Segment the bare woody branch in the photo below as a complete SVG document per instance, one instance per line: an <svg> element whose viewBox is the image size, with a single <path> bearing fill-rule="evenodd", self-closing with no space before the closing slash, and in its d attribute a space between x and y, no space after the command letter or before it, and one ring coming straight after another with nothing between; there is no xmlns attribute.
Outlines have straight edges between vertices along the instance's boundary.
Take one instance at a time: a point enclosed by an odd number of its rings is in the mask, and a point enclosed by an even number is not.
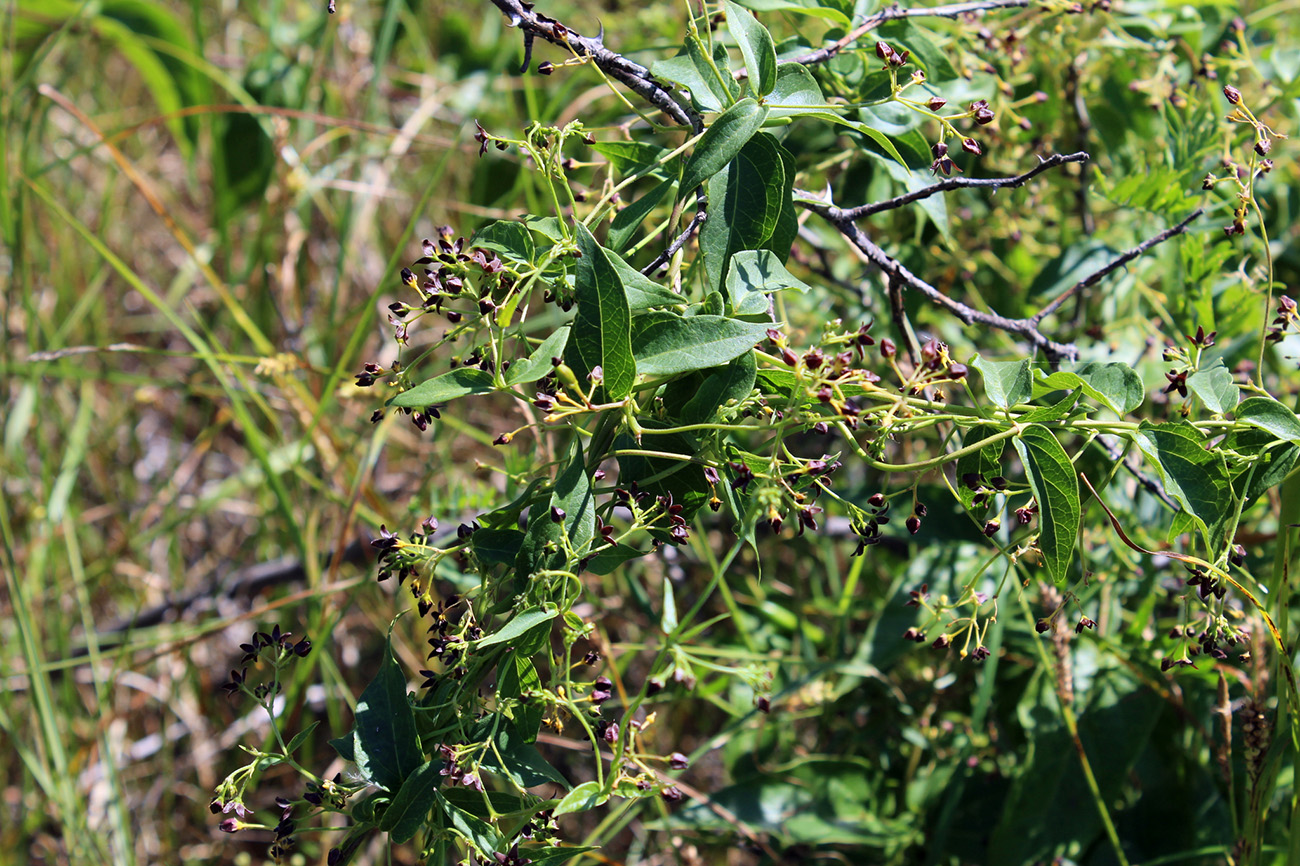
<svg viewBox="0 0 1300 866"><path fill-rule="evenodd" d="M856 248L891 279L910 289L918 292L937 305L949 311L965 324L979 324L1021 336L1037 349L1041 350L1053 361L1064 359L1075 360L1078 355L1077 346L1056 342L1040 331L1036 319L1012 319L996 313L981 311L948 296L913 273L869 239L852 219L823 213L826 218Z"/></svg>
<svg viewBox="0 0 1300 866"><path fill-rule="evenodd" d="M975 0L970 2L930 7L904 8L896 5L871 14L860 24L839 40L834 43L793 58L794 62L809 65L826 62L850 46L860 38L888 21L916 17L934 17L955 18L982 11L1029 7L1029 0Z"/></svg>
<svg viewBox="0 0 1300 866"><path fill-rule="evenodd" d="M689 126L696 132L703 131L702 118L690 108L679 103L664 84L656 80L647 68L603 46L603 30L595 37L583 36L556 20L534 11L532 4L515 0L491 0L505 16L509 25L521 28L524 34L526 58L530 56L532 40L536 37L566 49L575 55L589 57L606 74L626 86L677 123Z"/></svg>
<svg viewBox="0 0 1300 866"><path fill-rule="evenodd" d="M1121 255L1097 271L1065 290L1030 319L1036 324L1054 312L1067 300L1083 290L1092 286L1111 273L1166 240L1185 232L1191 223L1203 214L1204 210L1200 207L1180 223L1144 241Z"/></svg>
<svg viewBox="0 0 1300 866"><path fill-rule="evenodd" d="M876 213L901 207L940 193L962 188L1018 188L1039 174L1066 163L1084 163L1091 157L1084 151L1067 155L1054 154L1040 160L1039 164L1029 171L1016 176L999 178L949 178L918 190L912 191L887 200L861 205L853 208L837 209L820 199L808 198L798 198L797 203L813 211L837 218L856 220Z"/></svg>
<svg viewBox="0 0 1300 866"><path fill-rule="evenodd" d="M677 252L694 234L707 218L707 198L702 185L696 189L696 199L697 209L694 216L686 228L652 261L640 271L648 277L667 264Z"/></svg>

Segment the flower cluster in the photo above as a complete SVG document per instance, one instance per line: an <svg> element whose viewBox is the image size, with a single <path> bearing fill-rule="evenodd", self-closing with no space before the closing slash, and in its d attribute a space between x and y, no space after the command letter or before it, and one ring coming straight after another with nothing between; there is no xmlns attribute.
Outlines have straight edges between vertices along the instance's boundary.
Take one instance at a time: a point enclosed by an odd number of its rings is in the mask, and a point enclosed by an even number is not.
<svg viewBox="0 0 1300 866"><path fill-rule="evenodd" d="M260 631L254 633L249 642L240 644L240 648L244 653L240 661L240 668L231 670L229 680L221 686L222 690L232 696L241 692L250 692L259 702L280 690L278 676L269 683L259 684L249 691L247 684L249 666L261 660L266 650L273 650L269 661L277 670L293 658L304 658L310 653L312 645L307 636L293 642L292 633L282 630L277 623L270 632Z"/></svg>

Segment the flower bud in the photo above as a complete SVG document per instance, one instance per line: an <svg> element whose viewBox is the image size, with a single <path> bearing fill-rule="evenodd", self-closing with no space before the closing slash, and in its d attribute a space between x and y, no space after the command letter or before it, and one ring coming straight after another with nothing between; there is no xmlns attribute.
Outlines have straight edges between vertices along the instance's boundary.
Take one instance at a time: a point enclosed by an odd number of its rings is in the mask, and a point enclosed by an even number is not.
<svg viewBox="0 0 1300 866"><path fill-rule="evenodd" d="M1228 85L1223 88L1223 94L1231 104L1236 105L1240 103L1241 99L1241 94L1239 90L1231 85Z"/></svg>

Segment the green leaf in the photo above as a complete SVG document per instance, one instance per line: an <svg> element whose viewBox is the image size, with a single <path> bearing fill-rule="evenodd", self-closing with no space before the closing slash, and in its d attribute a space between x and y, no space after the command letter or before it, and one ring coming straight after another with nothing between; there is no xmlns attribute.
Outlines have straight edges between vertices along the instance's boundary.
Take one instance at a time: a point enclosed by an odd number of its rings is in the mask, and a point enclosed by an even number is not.
<svg viewBox="0 0 1300 866"><path fill-rule="evenodd" d="M741 150L759 130L767 116L768 109L747 96L738 102L714 120L696 145L686 164L679 190L679 195L686 195L719 172L739 154Z"/></svg>
<svg viewBox="0 0 1300 866"><path fill-rule="evenodd" d="M545 784L556 784L567 790L571 786L563 775L545 760L535 746L525 741L524 735L516 729L516 725L499 718L486 717L475 726L472 733L473 738L479 741L487 740L491 733L494 748L485 751L481 760L483 768L492 773L508 777L520 788L529 788ZM537 710L539 723L541 707L537 706Z"/></svg>
<svg viewBox="0 0 1300 866"><path fill-rule="evenodd" d="M462 367L425 381L401 393L389 400L387 405L394 407L422 409L463 397L491 392L494 388L493 375L474 367Z"/></svg>
<svg viewBox="0 0 1300 866"><path fill-rule="evenodd" d="M778 66L774 88L766 100L770 108L769 120L789 117L812 116L839 122L839 116L830 110L818 84L806 67L797 63L785 63Z"/></svg>
<svg viewBox="0 0 1300 866"><path fill-rule="evenodd" d="M618 544L614 546L606 548L597 554L588 562L587 571L598 576L608 575L630 560L644 556L647 552L622 544Z"/></svg>
<svg viewBox="0 0 1300 866"><path fill-rule="evenodd" d="M542 236L553 243L562 241L566 239L566 235L558 219L552 216L541 216L526 214L519 217L519 221L531 231Z"/></svg>
<svg viewBox="0 0 1300 866"><path fill-rule="evenodd" d="M625 175L662 171L665 167L663 159L670 152L664 148L647 142L633 141L599 141L592 145L592 149L604 156L619 173Z"/></svg>
<svg viewBox="0 0 1300 866"><path fill-rule="evenodd" d="M517 652L499 664L498 693L500 697L520 699L520 706L514 710L515 721L523 742L530 743L535 741L540 728L544 708L540 702L527 700L522 697L525 693L541 687L541 681L535 667L529 658Z"/></svg>
<svg viewBox="0 0 1300 866"><path fill-rule="evenodd" d="M514 361L505 375L505 383L512 386L534 382L546 376L554 369L552 361L557 357L562 357L564 348L569 338L570 326L564 325L554 331L525 359Z"/></svg>
<svg viewBox="0 0 1300 866"><path fill-rule="evenodd" d="M513 220L497 220L484 226L474 233L468 244L469 248L479 247L497 253L505 260L523 264L532 264L536 257L536 251L531 232L523 223Z"/></svg>
<svg viewBox="0 0 1300 866"><path fill-rule="evenodd" d="M568 847L546 846L544 847L528 849L526 853L532 866L558 866L578 855L589 851L596 850L596 846L580 846Z"/></svg>
<svg viewBox="0 0 1300 866"><path fill-rule="evenodd" d="M660 621L660 629L666 635L670 635L678 628L678 618L674 590L670 579L665 572L662 583L663 606Z"/></svg>
<svg viewBox="0 0 1300 866"><path fill-rule="evenodd" d="M1167 492L1198 520L1209 548L1216 554L1225 544L1224 529L1233 512L1234 498L1223 454L1205 450L1205 439L1198 430L1186 422L1155 424L1144 420L1136 437L1136 442L1146 458L1159 472Z"/></svg>
<svg viewBox="0 0 1300 866"><path fill-rule="evenodd" d="M1197 371L1187 378L1186 384L1188 388L1213 414L1220 415L1232 411L1238 404L1239 392L1232 375L1221 359L1214 367Z"/></svg>
<svg viewBox="0 0 1300 866"><path fill-rule="evenodd" d="M878 38L883 39L898 50L906 49L911 52L910 60L924 71L928 82L932 85L956 79L960 76L949 59L950 50L939 48L930 37L930 33L908 19L898 19L886 22L877 30Z"/></svg>
<svg viewBox="0 0 1300 866"><path fill-rule="evenodd" d="M731 163L711 178L708 184L708 218L700 229L699 244L704 263L707 288L720 291L730 258L739 251L761 249L773 234L782 211L782 199L785 188L784 165L776 142L769 134L757 134L741 151Z"/></svg>
<svg viewBox="0 0 1300 866"><path fill-rule="evenodd" d="M1048 423L1058 421L1072 414L1082 395L1082 390L1076 390L1067 394L1051 406L1037 407L1019 416L1016 423ZM1079 414L1086 414L1081 410Z"/></svg>
<svg viewBox="0 0 1300 866"><path fill-rule="evenodd" d="M450 802L439 792L435 791L435 801L450 821L451 828L473 846L483 858L490 860L502 841L489 824L477 818Z"/></svg>
<svg viewBox="0 0 1300 866"><path fill-rule="evenodd" d="M639 370L648 376L668 376L722 365L750 350L763 339L768 326L762 323L753 323L717 316L683 317L673 313L650 313L638 317L635 321L633 344Z"/></svg>
<svg viewBox="0 0 1300 866"><path fill-rule="evenodd" d="M885 172L899 184L905 192L914 192L929 186L935 181L927 169L913 166L916 162L908 163L900 162L887 155L874 153L867 151L866 155L878 161ZM950 234L950 224L948 215L947 198L943 196L931 196L918 200L917 206L935 225L945 235ZM906 145L909 139L919 134L912 132L900 139L899 143Z"/></svg>
<svg viewBox="0 0 1300 866"><path fill-rule="evenodd" d="M753 389L757 373L757 362L753 352L745 352L725 366L699 372L673 381L663 392L664 407L670 418L683 425L708 423L713 420L719 409L732 400L739 402L748 396Z"/></svg>
<svg viewBox="0 0 1300 866"><path fill-rule="evenodd" d="M656 78L677 84L689 91L693 103L700 111L719 112L729 100L720 97L721 88L713 78L712 71L706 66L702 72L695 59L698 53L684 48L679 54L673 57L659 60L652 64L651 71Z"/></svg>
<svg viewBox="0 0 1300 866"><path fill-rule="evenodd" d="M600 785L594 781L588 781L577 786L564 797L555 807L552 814L557 817L567 814L590 810L604 803L607 798L603 793Z"/></svg>
<svg viewBox="0 0 1300 866"><path fill-rule="evenodd" d="M788 288L804 291L811 290L807 284L790 274L776 254L768 250L748 250L735 253L731 259L725 283L727 296L730 300L736 315L759 315L768 313L768 293Z"/></svg>
<svg viewBox="0 0 1300 866"><path fill-rule="evenodd" d="M890 129L896 135L906 131L906 127L898 127L888 123L882 116L884 107L879 105L874 109L863 108L859 112L861 121L854 121L844 118L841 122L867 137L879 147L883 154L888 156L904 167L909 167L907 160L903 157L890 137ZM914 116L920 116L910 111L909 121ZM886 125L887 129L881 129L881 127Z"/></svg>
<svg viewBox="0 0 1300 866"><path fill-rule="evenodd" d="M562 510L565 514L563 524L573 550L580 554L585 551L595 534L595 503L580 441L575 438L569 465L556 478L551 499L551 506Z"/></svg>
<svg viewBox="0 0 1300 866"><path fill-rule="evenodd" d="M389 833L392 841L400 844L411 839L424 823L434 804L441 778L442 760L430 760L418 767L405 781L380 819L378 828Z"/></svg>
<svg viewBox="0 0 1300 866"><path fill-rule="evenodd" d="M1268 431L1253 427L1233 429L1226 437L1222 445L1222 449L1258 459L1248 463L1229 463L1234 489L1242 502L1243 511L1265 492L1281 484L1295 464L1300 453L1300 448L1277 438Z"/></svg>
<svg viewBox="0 0 1300 866"><path fill-rule="evenodd" d="M524 533L515 529L496 529L484 527L477 530L470 536L470 543L475 555L483 562L488 563L509 565L515 563L524 538Z"/></svg>
<svg viewBox="0 0 1300 866"><path fill-rule="evenodd" d="M1300 420L1294 412L1278 401L1269 397L1258 396L1249 398L1236 407L1235 415L1237 420L1265 431L1280 439L1300 444Z"/></svg>
<svg viewBox="0 0 1300 866"><path fill-rule="evenodd" d="M376 792L354 803L349 811L354 821L373 824L376 822L375 812L379 806L387 804L390 800L389 795L383 792Z"/></svg>
<svg viewBox="0 0 1300 866"><path fill-rule="evenodd" d="M287 746L287 753L292 754L303 745L312 732L320 723L318 720L307 727L294 736Z"/></svg>
<svg viewBox="0 0 1300 866"><path fill-rule="evenodd" d="M355 754L355 732L350 732L346 734L328 741L329 745L346 761L352 763L356 763Z"/></svg>
<svg viewBox="0 0 1300 866"><path fill-rule="evenodd" d="M559 612L558 608L545 609L541 608L532 608L517 615L499 630L483 638L474 644L476 648L481 648L515 640L533 628L556 617ZM539 519L549 519L549 517L543 517Z"/></svg>
<svg viewBox="0 0 1300 866"><path fill-rule="evenodd" d="M699 453L699 443L686 433L672 432L645 435L646 445L640 445L627 433L620 434L615 441L615 450L634 449L649 446L659 452L680 455L682 459L622 454L618 456L620 484L629 484L635 481L641 489L652 496L672 496L676 504L683 506L679 516L688 521L709 499L711 487L704 474L703 467L690 459ZM668 425L661 420L645 418L639 421L645 430L661 430ZM661 540L669 539L668 531L655 529L650 533Z"/></svg>
<svg viewBox="0 0 1300 866"><path fill-rule="evenodd" d="M1091 399L1111 409L1119 415L1124 416L1138 407L1144 399L1145 393L1141 379L1135 371L1127 365L1119 362L1109 363L1088 362L1047 375L1041 371L1035 371L1034 397L1056 390L1080 390Z"/></svg>
<svg viewBox="0 0 1300 866"><path fill-rule="evenodd" d="M1068 247L1039 271L1028 291L1030 297L1054 297L1069 288L1107 264L1119 255L1120 251L1101 241L1091 239L1078 242Z"/></svg>
<svg viewBox="0 0 1300 866"><path fill-rule="evenodd" d="M840 4L824 4L815 0L738 0L742 5L755 11L764 12L773 12L782 11L829 20L841 27L848 28L851 23L850 14L852 3L848 4L847 9L835 8Z"/></svg>
<svg viewBox="0 0 1300 866"><path fill-rule="evenodd" d="M1059 584L1066 579L1081 519L1081 509L1077 479L1073 465L1061 445L1046 427L1034 424L1026 427L1014 441L1016 449L1020 456L1031 488L1039 505L1039 544L1049 575Z"/></svg>
<svg viewBox="0 0 1300 866"><path fill-rule="evenodd" d="M623 282L630 311L638 311L657 306L674 306L686 303L686 299L664 286L649 279L623 260L618 254L609 252L608 256Z"/></svg>
<svg viewBox="0 0 1300 866"><path fill-rule="evenodd" d="M986 393L992 402L1005 409L1023 403L1029 399L1032 393L1032 377L1029 360L1002 362L993 362L977 356L972 365L982 373Z"/></svg>
<svg viewBox="0 0 1300 866"><path fill-rule="evenodd" d="M657 185L616 214L611 222L608 236L609 248L616 252L621 252L629 246L634 238L637 230L651 212L666 199L677 182L673 179L668 179Z"/></svg>
<svg viewBox="0 0 1300 866"><path fill-rule="evenodd" d="M629 394L635 381L637 371L630 344L630 309L622 280L604 249L599 246L586 227L579 222L576 227L580 256L575 279L576 317L565 354L566 361L582 381L598 366L603 369L603 392L609 400L620 400Z"/></svg>
<svg viewBox="0 0 1300 866"><path fill-rule="evenodd" d="M725 0L726 17L728 30L739 45L749 76L751 88L760 98L773 92L777 77L777 63L773 40L767 29L757 21L751 13L730 0Z"/></svg>
<svg viewBox="0 0 1300 866"><path fill-rule="evenodd" d="M371 782L391 792L398 791L404 782L424 760L415 724L414 712L407 698L405 675L393 657L390 636L384 650L378 673L359 698L355 713L354 752L357 766L362 775Z"/></svg>
<svg viewBox="0 0 1300 866"><path fill-rule="evenodd" d="M774 253L780 262L785 263L790 256L792 247L799 230L799 209L793 201L793 191L797 169L794 158L781 144L773 142L782 163L784 181L779 193L780 208L772 234L763 244L763 248Z"/></svg>

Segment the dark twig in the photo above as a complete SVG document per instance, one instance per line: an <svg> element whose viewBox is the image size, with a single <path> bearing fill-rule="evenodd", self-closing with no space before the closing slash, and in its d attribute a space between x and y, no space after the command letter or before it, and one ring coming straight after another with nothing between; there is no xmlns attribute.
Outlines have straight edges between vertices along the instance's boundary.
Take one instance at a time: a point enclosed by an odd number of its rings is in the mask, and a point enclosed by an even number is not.
<svg viewBox="0 0 1300 866"><path fill-rule="evenodd" d="M696 188L696 197L697 211L688 226L651 262L640 271L645 275L649 276L669 262L672 257L691 237L707 218L707 198L704 192L704 186Z"/></svg>
<svg viewBox="0 0 1300 866"><path fill-rule="evenodd" d="M623 84L676 122L690 127L695 134L704 130L702 115L673 97L670 86L656 80L647 68L603 46L604 29L595 37L585 37L560 22L534 11L531 4L515 0L491 0L505 14L508 24L523 29L525 54L524 67L526 72L531 55L533 39L538 36L579 56L588 56L607 75ZM649 274L661 267L683 246L706 219L707 197L701 188L696 194L697 212L687 227L642 273Z"/></svg>
<svg viewBox="0 0 1300 866"><path fill-rule="evenodd" d="M530 5L517 0L491 0L505 16L509 25L521 28L524 32L526 56L530 56L530 37L540 37L579 56L588 56L604 72L662 111L675 122L691 127L697 133L703 130L702 118L695 112L677 101L667 86L655 79L647 68L605 47L602 36L586 37L555 20L534 11Z"/></svg>
<svg viewBox="0 0 1300 866"><path fill-rule="evenodd" d="M1066 102L1072 106L1075 123L1075 144L1082 151L1089 146L1090 133L1092 128L1086 104L1079 87L1079 70L1077 62L1072 59L1067 71L1065 96ZM1088 200L1089 175L1084 171L1079 176L1075 192L1076 209L1080 216L1084 233L1090 236L1095 232L1095 219Z"/></svg>
<svg viewBox="0 0 1300 866"><path fill-rule="evenodd" d="M981 179L952 178L892 199L848 209L842 209L805 194L796 198L798 204L823 216L869 259L888 275L892 292L900 285L915 289L937 304L953 313L966 324L982 324L1022 336L1036 348L1043 350L1051 361L1077 358L1077 347L1052 340L1039 329L1040 323L1070 297L1097 283L1111 273L1169 238L1182 233L1203 211L1199 209L1177 225L1143 242L1069 288L1032 317L1021 319L1013 319L994 313L977 310L944 294L915 275L870 240L855 223L857 219L885 210L900 207L948 190L973 187L995 188L1018 187L1033 177L1051 168L1070 162L1085 162L1089 157L1085 152L1066 155L1053 155L1044 159L1033 170L1013 177Z"/></svg>
<svg viewBox="0 0 1300 866"><path fill-rule="evenodd" d="M887 280L887 291L890 303L891 316L898 338L905 346L909 361L914 367L920 363L920 347L914 331L907 316L903 294L904 284L891 276Z"/></svg>
<svg viewBox="0 0 1300 866"><path fill-rule="evenodd" d="M1029 0L976 0L971 2L932 7L905 8L896 6L881 10L869 16L859 25L835 43L793 58L795 62L807 65L823 63L847 48L864 35L888 21L916 17L937 17L956 18L966 14L989 10L1026 7L1030 5Z"/></svg>
<svg viewBox="0 0 1300 866"><path fill-rule="evenodd" d="M523 35L524 49L524 55L522 64L520 70L520 75L525 74L530 66L535 34L529 31L525 31Z"/></svg>
<svg viewBox="0 0 1300 866"><path fill-rule="evenodd" d="M1022 186L1029 180L1041 173L1066 163L1082 163L1091 158L1084 151L1067 155L1054 154L1043 159L1030 171L1012 177L994 178L973 178L955 177L946 179L926 187L903 194L887 200L861 205L857 207L838 210L837 217L854 220L880 212L904 206L940 193L962 188L1014 188ZM799 203L815 211L832 210L822 199L799 199Z"/></svg>
<svg viewBox="0 0 1300 866"><path fill-rule="evenodd" d="M908 288L919 292L937 305L943 307L956 316L965 324L979 324L1019 335L1028 340L1035 348L1043 350L1051 361L1078 358L1077 346L1053 341L1039 330L1036 321L1028 319L1013 319L994 313L981 311L949 297L911 272L868 238L853 220L842 217L833 208L822 213L845 237L874 264L881 268L891 280L897 281Z"/></svg>
<svg viewBox="0 0 1300 866"><path fill-rule="evenodd" d="M1065 290L1036 314L1029 319L1035 326L1058 308L1072 296L1095 284L1108 275L1167 239L1183 233L1193 221L1203 214L1203 209L1199 208L1180 223L1148 239L1122 254L1102 268Z"/></svg>

